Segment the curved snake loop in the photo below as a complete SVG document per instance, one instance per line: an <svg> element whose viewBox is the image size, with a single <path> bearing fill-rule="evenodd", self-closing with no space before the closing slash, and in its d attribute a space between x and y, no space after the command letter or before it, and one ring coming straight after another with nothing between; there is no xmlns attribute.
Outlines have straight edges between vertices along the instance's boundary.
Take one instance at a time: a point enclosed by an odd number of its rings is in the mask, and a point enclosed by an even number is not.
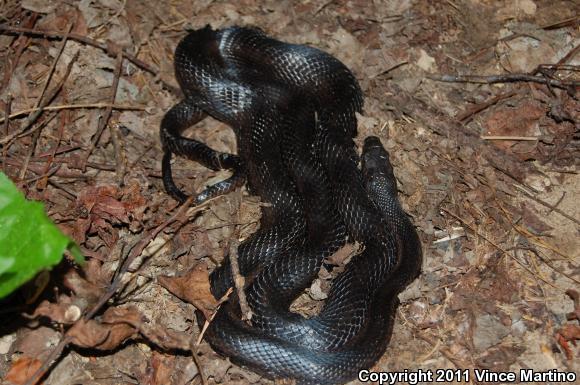
<svg viewBox="0 0 580 385"><path fill-rule="evenodd" d="M388 154L375 136L365 139L362 158L358 155L352 138L356 135L356 113L362 110L362 92L353 74L333 56L311 47L280 42L255 29L233 27L217 31L207 27L190 33L178 44L175 55L176 77L186 97L167 113L161 124L161 139L165 153L163 164L163 180L168 193L182 201L186 197L173 183L170 166L171 154L188 157L212 169L233 169L232 177L209 188L196 197L198 202L231 190L247 180L248 189L269 204L263 211L259 230L239 246L238 255L241 274L247 278L246 296L254 314L251 325L241 321L236 298L232 298L220 308L204 336L214 349L238 363L273 378L296 378L300 384L337 384L353 379L359 370L372 366L384 352L389 341L399 293L419 274L422 256L417 233L398 202L396 182ZM361 243L365 247L334 281L326 302L319 314L308 319L289 311L290 305L315 279L325 259L344 245L347 239ZM181 136L181 132L209 115L231 126L237 136L238 155L216 152L202 143ZM227 261L211 275L212 293L219 299L233 283Z"/></svg>

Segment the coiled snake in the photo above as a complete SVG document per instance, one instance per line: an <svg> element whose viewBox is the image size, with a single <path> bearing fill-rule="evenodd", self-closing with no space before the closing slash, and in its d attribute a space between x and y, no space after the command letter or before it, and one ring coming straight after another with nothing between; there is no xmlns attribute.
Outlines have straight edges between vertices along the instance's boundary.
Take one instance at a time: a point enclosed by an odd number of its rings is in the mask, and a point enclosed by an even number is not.
<svg viewBox="0 0 580 385"><path fill-rule="evenodd" d="M259 230L239 246L238 253L241 274L247 278L245 292L254 315L251 325L241 320L235 297L222 306L204 336L214 349L236 362L270 377L296 379L299 384L337 384L354 378L359 370L372 366L386 350L400 293L420 273L421 249L415 229L398 203L396 182L388 155L376 136L365 139L362 158L357 154L353 139L356 134L356 113L362 110L362 92L353 74L333 56L311 47L280 42L255 29L235 27L219 30L207 27L190 33L178 45L175 55L175 74L185 97L165 115L161 125L161 139L165 153L162 165L164 185L169 194L179 200L187 198L173 183L170 164L172 153L195 160L212 169L232 169L233 175L224 181L209 187L195 198L199 202L234 189L247 179L248 189L269 204L263 210ZM315 279L324 259L339 249L348 240L360 242L364 248L334 281L326 302L319 314L307 319L288 310L290 305ZM230 125L236 134L239 155L216 152L202 143L181 136L181 132L208 115ZM233 283L227 261L211 275L212 293L219 299Z"/></svg>

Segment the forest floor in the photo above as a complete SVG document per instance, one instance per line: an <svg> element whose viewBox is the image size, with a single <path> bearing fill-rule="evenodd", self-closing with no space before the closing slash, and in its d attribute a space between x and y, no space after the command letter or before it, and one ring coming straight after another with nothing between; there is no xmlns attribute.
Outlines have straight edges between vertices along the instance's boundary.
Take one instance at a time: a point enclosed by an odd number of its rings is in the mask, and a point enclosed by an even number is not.
<svg viewBox="0 0 580 385"><path fill-rule="evenodd" d="M227 256L233 236L246 237L256 230L260 213L258 199L244 191L219 197L199 207L180 206L164 192L160 169L162 154L158 131L162 117L180 98L173 71L173 50L189 28L253 25L280 40L314 46L333 54L353 70L365 94L365 113L359 117L358 145L368 135L378 135L391 154L403 204L418 229L424 250L423 274L403 293L390 346L373 371L471 370L470 382L476 384L473 369L517 372L521 369L580 373L579 323L580 241L580 109L578 81L580 77L580 6L574 1L531 0L269 1L7 0L0 3L0 161L2 169L30 199L44 202L48 215L79 245L88 262L81 270L68 260L0 303L0 376L6 384L33 384L38 374L45 385L92 384L273 384L270 380L230 363L201 340L194 307L211 306L202 291L204 276ZM225 177L185 159L176 159L173 168L177 183L191 193ZM229 126L208 118L189 133L220 151L236 152L235 138ZM330 285L329 273L322 275L293 306L306 315L321 305ZM442 75L462 76L451 82L440 81ZM463 376L451 382L465 383Z"/></svg>

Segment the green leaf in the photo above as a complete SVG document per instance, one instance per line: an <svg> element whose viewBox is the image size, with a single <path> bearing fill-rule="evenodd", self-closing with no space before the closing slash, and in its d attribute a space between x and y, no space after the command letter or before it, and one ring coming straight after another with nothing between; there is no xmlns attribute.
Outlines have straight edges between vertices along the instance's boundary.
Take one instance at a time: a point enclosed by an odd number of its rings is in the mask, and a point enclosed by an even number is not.
<svg viewBox="0 0 580 385"><path fill-rule="evenodd" d="M0 172L0 298L4 297L35 276L38 272L52 267L60 262L66 249L70 249L76 261L80 263L84 260L78 248L71 239L65 236L47 216L44 211L44 206L41 202L28 201L4 173Z"/></svg>

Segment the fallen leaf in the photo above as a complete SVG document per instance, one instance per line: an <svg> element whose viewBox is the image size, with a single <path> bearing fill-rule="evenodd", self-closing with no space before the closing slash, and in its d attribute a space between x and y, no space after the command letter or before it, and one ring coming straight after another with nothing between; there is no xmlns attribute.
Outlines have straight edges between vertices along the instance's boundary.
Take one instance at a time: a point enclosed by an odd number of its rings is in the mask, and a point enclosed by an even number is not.
<svg viewBox="0 0 580 385"><path fill-rule="evenodd" d="M27 356L22 356L14 362L6 375L5 380L16 385L25 384L28 379L42 366L42 362L36 358L32 358Z"/></svg>
<svg viewBox="0 0 580 385"><path fill-rule="evenodd" d="M357 245L347 244L341 248L328 258L327 257L327 262L334 265L339 266L346 264L351 256L355 254L359 248Z"/></svg>
<svg viewBox="0 0 580 385"><path fill-rule="evenodd" d="M42 360L46 358L50 353L52 349L52 346L56 345L60 339L61 334L49 327L43 326L33 329L24 328L17 333L17 337L13 344L12 351L22 353L23 356L34 357L37 359Z"/></svg>
<svg viewBox="0 0 580 385"><path fill-rule="evenodd" d="M136 329L127 323L107 324L103 324L95 320L86 321L80 320L66 333L72 338L71 343L77 346L85 348L92 348L100 350L113 350L119 346L128 339L134 337L136 333Z"/></svg>
<svg viewBox="0 0 580 385"><path fill-rule="evenodd" d="M72 299L65 295L60 295L57 303L52 303L45 300L37 307L31 316L33 318L37 318L43 316L48 318L54 322L67 325L75 322L80 318L82 311L78 306L72 303Z"/></svg>
<svg viewBox="0 0 580 385"><path fill-rule="evenodd" d="M175 356L166 355L153 351L153 353L150 364L152 369L151 377L149 383L152 385L163 384L163 385L172 383L172 376L175 370Z"/></svg>
<svg viewBox="0 0 580 385"><path fill-rule="evenodd" d="M136 308L132 307L124 308L110 308L103 314L102 321L111 324L126 323L136 329L149 341L165 349L171 349L190 350L190 346L191 336L185 333L172 330L167 328L164 324L151 326L147 320L142 316Z"/></svg>
<svg viewBox="0 0 580 385"><path fill-rule="evenodd" d="M21 7L27 10L32 11L38 13L51 13L56 9L57 5L55 2L44 0L22 0Z"/></svg>
<svg viewBox="0 0 580 385"><path fill-rule="evenodd" d="M190 303L203 313L206 319L210 319L212 312L218 307L218 302L211 293L210 288L209 275L206 262L202 262L197 265L182 275L172 277L168 276L159 276L158 280L160 284L174 295L186 302Z"/></svg>

